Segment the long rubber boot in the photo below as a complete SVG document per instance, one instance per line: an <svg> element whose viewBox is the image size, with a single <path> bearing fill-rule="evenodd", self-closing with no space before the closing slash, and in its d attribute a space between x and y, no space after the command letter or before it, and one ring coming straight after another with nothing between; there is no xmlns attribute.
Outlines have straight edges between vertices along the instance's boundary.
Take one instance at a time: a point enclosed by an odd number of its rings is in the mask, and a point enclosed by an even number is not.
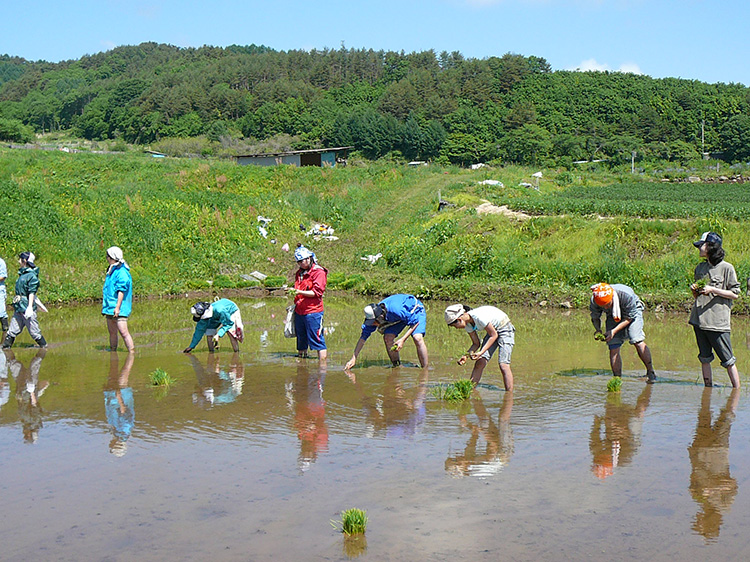
<svg viewBox="0 0 750 562"><path fill-rule="evenodd" d="M47 347L47 343L44 337L42 335L40 338L36 340L36 342L40 348L45 348Z"/></svg>
<svg viewBox="0 0 750 562"><path fill-rule="evenodd" d="M3 332L7 332L9 328L9 320L7 316L6 317L0 318L0 325L2 326L2 330Z"/></svg>
<svg viewBox="0 0 750 562"><path fill-rule="evenodd" d="M14 343L15 339L15 338L8 335L7 334L2 344L2 348L5 349L11 348Z"/></svg>

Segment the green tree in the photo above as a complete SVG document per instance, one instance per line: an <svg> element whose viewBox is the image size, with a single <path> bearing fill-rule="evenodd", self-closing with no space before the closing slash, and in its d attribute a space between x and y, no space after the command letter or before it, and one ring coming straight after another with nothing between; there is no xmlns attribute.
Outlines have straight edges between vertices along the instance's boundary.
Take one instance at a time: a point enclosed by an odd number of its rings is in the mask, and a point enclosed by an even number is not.
<svg viewBox="0 0 750 562"><path fill-rule="evenodd" d="M733 162L750 158L750 115L735 115L727 120L725 124L720 127L719 135L722 149L727 160Z"/></svg>
<svg viewBox="0 0 750 562"><path fill-rule="evenodd" d="M0 118L0 140L21 143L29 143L34 141L35 137L33 129L23 124L20 120Z"/></svg>
<svg viewBox="0 0 750 562"><path fill-rule="evenodd" d="M553 147L552 139L549 132L537 125L533 124L526 124L520 128L509 132L505 137L502 144L506 158L513 162L525 164L537 164L543 162L549 155Z"/></svg>

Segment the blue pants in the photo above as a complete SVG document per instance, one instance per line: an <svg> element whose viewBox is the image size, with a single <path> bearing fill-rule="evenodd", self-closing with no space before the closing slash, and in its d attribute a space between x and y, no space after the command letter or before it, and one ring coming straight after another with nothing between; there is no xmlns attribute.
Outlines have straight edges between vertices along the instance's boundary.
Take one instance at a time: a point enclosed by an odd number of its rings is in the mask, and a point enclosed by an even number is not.
<svg viewBox="0 0 750 562"><path fill-rule="evenodd" d="M305 351L309 349L318 351L327 349L326 346L323 327L323 311L315 313L310 313L305 315L295 314L295 325L298 351Z"/></svg>

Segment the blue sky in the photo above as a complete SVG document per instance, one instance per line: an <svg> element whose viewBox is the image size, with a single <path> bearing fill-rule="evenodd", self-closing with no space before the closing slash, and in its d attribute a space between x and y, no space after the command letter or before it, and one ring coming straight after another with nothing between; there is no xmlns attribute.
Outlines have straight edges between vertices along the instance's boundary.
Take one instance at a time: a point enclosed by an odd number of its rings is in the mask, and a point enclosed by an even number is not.
<svg viewBox="0 0 750 562"><path fill-rule="evenodd" d="M4 2L0 52L33 60L61 61L105 51L117 46L152 41L186 47L261 44L280 50L347 47L405 51L460 51L465 57L484 58L509 52L545 57L554 70L581 68L630 71L657 77L673 77L750 85L750 35L742 30L750 18L749 0L581 0L399 0L314 2L310 0L254 1L99 0Z"/></svg>

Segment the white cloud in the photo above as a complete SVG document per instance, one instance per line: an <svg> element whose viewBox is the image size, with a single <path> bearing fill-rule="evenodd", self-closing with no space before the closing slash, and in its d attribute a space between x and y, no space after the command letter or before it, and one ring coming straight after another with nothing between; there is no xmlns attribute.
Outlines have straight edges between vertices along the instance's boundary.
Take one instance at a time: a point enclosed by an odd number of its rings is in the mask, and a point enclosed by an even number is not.
<svg viewBox="0 0 750 562"><path fill-rule="evenodd" d="M639 75L643 74L642 70L640 69L639 65L633 62L626 62L621 64L618 70L619 72L628 73Z"/></svg>
<svg viewBox="0 0 750 562"><path fill-rule="evenodd" d="M571 70L583 71L581 72L590 71L607 71L611 69L607 64L598 63L595 59L591 58L583 61L576 67Z"/></svg>
<svg viewBox="0 0 750 562"><path fill-rule="evenodd" d="M578 66L577 66L568 70L582 71L580 72L593 71L597 71L601 72L608 71L614 71L607 63L600 63L593 58L582 61ZM638 65L633 62L624 62L617 69L613 69L617 72L637 74L639 75L643 73Z"/></svg>

